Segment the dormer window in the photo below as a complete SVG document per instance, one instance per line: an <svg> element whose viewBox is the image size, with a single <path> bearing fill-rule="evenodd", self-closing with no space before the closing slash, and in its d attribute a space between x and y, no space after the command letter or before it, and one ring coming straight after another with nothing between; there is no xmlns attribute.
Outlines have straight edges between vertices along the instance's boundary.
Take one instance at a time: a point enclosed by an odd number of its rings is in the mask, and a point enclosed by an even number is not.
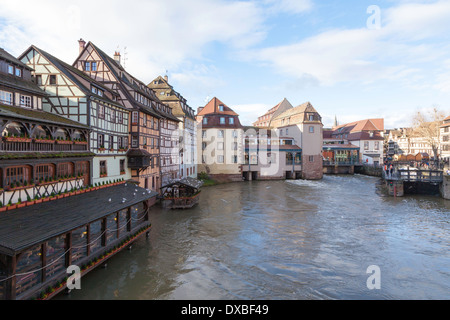
<svg viewBox="0 0 450 320"><path fill-rule="evenodd" d="M222 112L224 111L224 106L223 105L219 105L219 111Z"/></svg>
<svg viewBox="0 0 450 320"><path fill-rule="evenodd" d="M15 75L18 77L22 77L22 69L18 68L16 68L15 71Z"/></svg>
<svg viewBox="0 0 450 320"><path fill-rule="evenodd" d="M12 75L14 74L14 66L12 65L8 65L8 73Z"/></svg>

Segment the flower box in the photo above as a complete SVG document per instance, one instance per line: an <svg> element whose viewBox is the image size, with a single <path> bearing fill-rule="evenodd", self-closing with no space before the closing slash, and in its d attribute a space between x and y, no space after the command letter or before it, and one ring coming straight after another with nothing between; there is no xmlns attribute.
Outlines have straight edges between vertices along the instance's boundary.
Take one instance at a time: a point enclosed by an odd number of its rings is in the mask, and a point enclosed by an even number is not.
<svg viewBox="0 0 450 320"><path fill-rule="evenodd" d="M38 204L43 202L45 200L41 198L42 199L37 199L35 200L35 204Z"/></svg>
<svg viewBox="0 0 450 320"><path fill-rule="evenodd" d="M22 208L26 206L26 204L24 201L23 203L19 203L17 204L17 208Z"/></svg>
<svg viewBox="0 0 450 320"><path fill-rule="evenodd" d="M74 144L81 145L87 145L87 141L75 141Z"/></svg>
<svg viewBox="0 0 450 320"><path fill-rule="evenodd" d="M8 142L31 142L32 140L31 138L19 137L4 137L4 140Z"/></svg>
<svg viewBox="0 0 450 320"><path fill-rule="evenodd" d="M73 144L73 141L67 140L56 140L56 143L59 144Z"/></svg>
<svg viewBox="0 0 450 320"><path fill-rule="evenodd" d="M10 211L8 210L13 210L17 208L17 204L10 204L12 205L7 205L7 210Z"/></svg>
<svg viewBox="0 0 450 320"><path fill-rule="evenodd" d="M26 206L31 206L35 204L35 200L32 200L25 202Z"/></svg>
<svg viewBox="0 0 450 320"><path fill-rule="evenodd" d="M7 207L5 206L1 207L0 208L0 212L5 212L7 209Z"/></svg>
<svg viewBox="0 0 450 320"><path fill-rule="evenodd" d="M37 143L52 144L56 143L55 142L55 140L38 139L35 139L34 142Z"/></svg>

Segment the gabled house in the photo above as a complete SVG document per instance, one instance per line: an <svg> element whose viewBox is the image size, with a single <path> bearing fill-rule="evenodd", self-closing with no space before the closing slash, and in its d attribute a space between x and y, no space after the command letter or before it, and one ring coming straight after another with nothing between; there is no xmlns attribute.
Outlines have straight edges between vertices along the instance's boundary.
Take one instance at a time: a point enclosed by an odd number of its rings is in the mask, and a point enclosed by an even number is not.
<svg viewBox="0 0 450 320"><path fill-rule="evenodd" d="M198 173L206 173L215 179L223 181L242 181L243 145L243 127L239 120L239 115L217 98L215 97L207 103L205 107L200 107L196 116L197 126L197 134L199 141L197 148L198 162Z"/></svg>
<svg viewBox="0 0 450 320"><path fill-rule="evenodd" d="M378 118L380 119L369 119L357 121L350 123L337 126L332 128L331 138L334 138L343 140L359 147L360 162L368 164L378 165L384 163L384 119Z"/></svg>
<svg viewBox="0 0 450 320"><path fill-rule="evenodd" d="M119 52L115 52L113 59L91 42L87 43L80 38L79 43L80 53L73 66L112 91L117 95L117 101L131 112L129 131L130 135L130 148L127 154L128 158L128 166L131 170L131 177L146 189L151 189L159 192L162 185L161 168L162 161L160 152L161 138L162 129L161 125L165 126L170 121L178 122L177 118L173 116L170 108L166 106L156 97L155 93L142 82L127 72L121 64L121 57ZM166 130L171 131L168 124Z"/></svg>
<svg viewBox="0 0 450 320"><path fill-rule="evenodd" d="M257 121L253 124L254 127L261 128L270 128L272 125L272 120L274 119L284 112L288 110L294 108L286 98L274 107L269 110L263 115L259 117Z"/></svg>
<svg viewBox="0 0 450 320"><path fill-rule="evenodd" d="M160 100L171 108L173 115L177 117L180 121L178 125L179 137L178 149L172 150L173 153L178 151L179 167L179 178L186 178L188 177L195 178L197 177L197 164L196 160L197 146L197 133L195 116L195 112L187 103L186 99L169 84L167 76L159 76L147 85L152 89L157 95Z"/></svg>
<svg viewBox="0 0 450 320"><path fill-rule="evenodd" d="M127 160L128 140L129 111L118 102L118 95L109 89L77 69L39 48L32 46L21 55L20 60L25 64L34 69L33 74L39 87L47 93L48 97L42 103L43 110L80 123L93 129L88 137L83 137L84 141L88 143L91 149L96 155L93 161L92 172L92 184L101 184L116 180L128 180L132 175L126 164Z"/></svg>

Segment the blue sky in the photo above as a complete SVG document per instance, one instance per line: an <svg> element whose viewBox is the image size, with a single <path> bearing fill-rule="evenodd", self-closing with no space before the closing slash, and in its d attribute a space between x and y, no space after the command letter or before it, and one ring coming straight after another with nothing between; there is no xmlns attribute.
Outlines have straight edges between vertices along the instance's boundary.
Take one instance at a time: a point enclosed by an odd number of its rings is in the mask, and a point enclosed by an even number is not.
<svg viewBox="0 0 450 320"><path fill-rule="evenodd" d="M111 55L117 50L127 54L126 70L146 83L168 71L169 81L188 101L189 105L194 109L205 104L211 97L217 97L240 114L241 122L247 125L286 97L294 107L309 100L322 116L325 126L331 126L336 115L340 123L374 117L383 117L387 128L411 125L411 117L415 111L429 109L436 106L450 115L450 1L424 1L390 0L381 1L283 0L236 1L228 0L176 0L86 1L24 0L20 2L9 0L0 0L0 46L18 57L32 43L71 64L77 56L79 38L91 41ZM374 6L380 11L367 11Z"/></svg>

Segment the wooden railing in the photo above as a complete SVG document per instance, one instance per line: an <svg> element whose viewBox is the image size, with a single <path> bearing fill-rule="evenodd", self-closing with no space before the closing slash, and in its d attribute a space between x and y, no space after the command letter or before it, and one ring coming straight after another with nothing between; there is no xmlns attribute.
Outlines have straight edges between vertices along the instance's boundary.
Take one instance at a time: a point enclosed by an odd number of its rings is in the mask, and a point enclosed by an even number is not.
<svg viewBox="0 0 450 320"><path fill-rule="evenodd" d="M404 169L395 170L390 174L383 170L383 178L389 180L401 180L407 182L416 182L435 183L439 183L443 182L444 171L438 170L418 170Z"/></svg>
<svg viewBox="0 0 450 320"><path fill-rule="evenodd" d="M50 140L28 139L12 139L4 138L0 140L0 151L17 152L60 152L81 151L85 151L89 150L87 142L83 142L67 141L62 142L57 140Z"/></svg>

